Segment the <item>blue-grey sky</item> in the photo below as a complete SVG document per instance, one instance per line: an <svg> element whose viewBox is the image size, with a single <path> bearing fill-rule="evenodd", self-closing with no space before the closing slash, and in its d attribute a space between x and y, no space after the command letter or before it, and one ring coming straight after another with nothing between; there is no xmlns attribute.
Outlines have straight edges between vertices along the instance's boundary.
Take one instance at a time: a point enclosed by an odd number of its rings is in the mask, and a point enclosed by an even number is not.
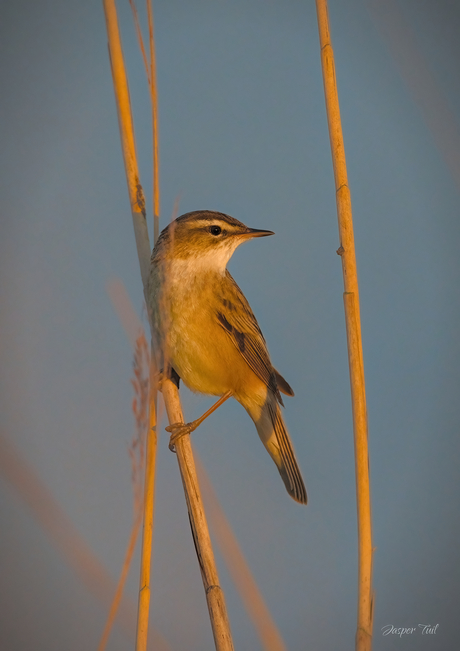
<svg viewBox="0 0 460 651"><path fill-rule="evenodd" d="M310 501L306 509L291 501L246 412L236 403L227 403L191 436L289 651L352 649L356 623L357 532L352 427L333 176L323 93L314 2L161 0L154 4L158 75L162 228L169 220L178 197L180 214L197 208L224 211L253 227L274 230L277 236L251 243L237 251L228 266L250 302L266 338L274 363L297 394L286 402L285 416L304 474ZM459 197L458 138L460 119L460 7L450 0L330 0L329 8L354 215L367 389L373 512L376 651L437 651L456 648L460 642L457 606L460 595L458 540L459 476ZM133 433L131 373L132 350L107 293L107 282L119 278L141 316L143 299L122 160L101 2L2 2L0 23L1 191L1 430L30 464L113 578L118 577L132 522L131 467L127 449ZM11 484L0 475L0 647L6 651L96 649L107 612L85 588ZM214 647L175 457L163 432L159 445L151 621L175 651L205 651ZM151 122L145 76L127 1L118 6L129 76L142 180L151 207ZM261 648L219 553L217 557L237 650ZM439 625L435 635L383 636L382 626ZM195 419L211 400L182 392L186 417ZM116 626L108 648L114 651L133 647L133 640ZM139 560L136 555L126 593L135 599Z"/></svg>

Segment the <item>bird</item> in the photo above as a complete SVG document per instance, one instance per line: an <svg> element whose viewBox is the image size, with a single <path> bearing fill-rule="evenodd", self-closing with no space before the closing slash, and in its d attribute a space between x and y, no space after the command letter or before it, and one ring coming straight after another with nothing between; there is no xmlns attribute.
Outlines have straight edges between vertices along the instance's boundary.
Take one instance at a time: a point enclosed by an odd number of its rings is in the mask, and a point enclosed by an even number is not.
<svg viewBox="0 0 460 651"><path fill-rule="evenodd" d="M194 429L217 406L231 396L243 406L253 421L263 444L276 465L289 495L300 504L307 504L307 493L291 440L280 407L284 406L281 393L293 397L294 392L288 383L272 365L265 340L257 321L246 298L226 267L233 253L239 245L251 239L273 235L272 231L251 228L227 214L206 210L187 212L173 221L160 233L152 253L146 295L146 300L152 331L152 338L157 355L158 368L179 385L180 378L191 391L221 397L219 401L201 418L189 424L173 424L166 430L173 432L171 442Z"/></svg>

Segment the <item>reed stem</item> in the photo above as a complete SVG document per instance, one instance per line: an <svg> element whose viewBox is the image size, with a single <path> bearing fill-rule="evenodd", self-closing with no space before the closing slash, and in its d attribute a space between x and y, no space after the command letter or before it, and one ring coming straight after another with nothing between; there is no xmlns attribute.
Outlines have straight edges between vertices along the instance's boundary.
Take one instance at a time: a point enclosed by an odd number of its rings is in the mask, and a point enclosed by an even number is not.
<svg viewBox="0 0 460 651"><path fill-rule="evenodd" d="M216 651L232 651L234 650L226 608L224 594L220 585L200 489L189 434L178 438L175 446L189 514L191 528L201 572L214 638ZM178 388L171 380L165 379L162 384L162 392L168 417L169 423L184 423Z"/></svg>
<svg viewBox="0 0 460 651"><path fill-rule="evenodd" d="M229 572L259 638L261 649L265 651L287 651L285 644L266 604L229 522L221 506L210 479L197 453L195 453L195 460L198 471L200 483L202 487L214 537Z"/></svg>
<svg viewBox="0 0 460 651"><path fill-rule="evenodd" d="M367 415L357 272L350 191L348 184L345 153L336 80L334 57L330 34L327 4L327 0L316 0L324 89L335 182L340 244L337 253L341 256L344 285L344 302L352 404L354 439L358 527L358 606L357 629L355 643L357 651L370 651L372 647L373 607L374 598L372 584L372 544Z"/></svg>
<svg viewBox="0 0 460 651"><path fill-rule="evenodd" d="M146 219L145 201L142 187L140 183L135 146L134 131L128 85L121 44L115 0L103 0L107 28L109 52L118 116L121 141L135 236L142 281L145 293L148 282L151 250ZM144 518L138 611L136 642L136 651L147 651L150 592L150 577L154 511L154 486L157 439L156 432L156 415L152 377L152 370L150 370L149 409L149 428L146 445L146 464L144 482L144 497L143 514Z"/></svg>
<svg viewBox="0 0 460 651"><path fill-rule="evenodd" d="M149 425L146 446L146 460L144 486L143 521L144 523L143 530L140 575L137 631L136 636L136 651L147 651L150 593L151 558L153 545L155 478L157 443L156 411L156 382L155 378L156 372L153 362L153 356L151 352L149 382Z"/></svg>
<svg viewBox="0 0 460 651"><path fill-rule="evenodd" d="M134 144L134 133L126 73L123 58L116 11L115 0L103 0L109 43L109 49L119 122L120 133L137 247L145 298L148 305L147 291L150 263L150 246L145 214L145 201L140 183ZM177 456L193 535L204 586L217 651L233 651L233 646L223 592L219 585L218 576L195 468L189 436L185 436L177 443ZM147 469L151 463L152 472L145 479L145 493L148 499L144 507L144 529L136 651L145 651L147 647L149 598L150 594L150 560L153 523L154 464L156 440L153 436L155 429L154 394L155 388L151 377L151 418L146 457ZM169 380L165 380L161 388L170 424L184 421L177 387ZM150 74L153 89L154 59L151 49ZM153 43L153 17L149 16L151 47Z"/></svg>
<svg viewBox="0 0 460 651"><path fill-rule="evenodd" d="M151 96L152 120L153 148L153 189L154 211L154 244L159 236L160 195L159 182L159 147L158 124L158 101L157 86L156 63L154 36L154 28L153 17L152 0L146 0L147 8L149 31L150 74L149 75L150 82L149 84Z"/></svg>

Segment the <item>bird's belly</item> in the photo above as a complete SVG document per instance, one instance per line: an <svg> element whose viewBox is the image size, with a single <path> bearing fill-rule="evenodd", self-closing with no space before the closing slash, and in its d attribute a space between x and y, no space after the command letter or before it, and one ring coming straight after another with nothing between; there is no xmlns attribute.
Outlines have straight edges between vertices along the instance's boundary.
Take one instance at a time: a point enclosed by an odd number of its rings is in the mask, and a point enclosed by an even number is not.
<svg viewBox="0 0 460 651"><path fill-rule="evenodd" d="M215 294L220 291L220 283L211 278L208 283L206 278L187 283L183 276L176 276L172 267L169 279L156 294L154 305L154 322L156 326L158 343L164 354L163 367L171 364L188 388L193 391L213 395L222 395L228 391L247 408L248 402L264 403L267 391L265 383L255 374L218 321L215 312ZM160 317L166 314L168 318Z"/></svg>
<svg viewBox="0 0 460 651"><path fill-rule="evenodd" d="M213 395L221 395L228 391L237 393L239 389L253 373L210 311L206 310L194 310L192 305L185 307L183 302L180 314L176 314L171 322L168 339L168 345L170 360L172 365L188 388L193 391Z"/></svg>
<svg viewBox="0 0 460 651"><path fill-rule="evenodd" d="M187 329L172 327L169 334L171 363L188 388L197 392L214 395L221 395L227 391L232 390L239 374L238 368L241 364L232 350L233 346L229 340L225 341L226 336L218 324L206 323L201 318L201 323L189 323Z"/></svg>

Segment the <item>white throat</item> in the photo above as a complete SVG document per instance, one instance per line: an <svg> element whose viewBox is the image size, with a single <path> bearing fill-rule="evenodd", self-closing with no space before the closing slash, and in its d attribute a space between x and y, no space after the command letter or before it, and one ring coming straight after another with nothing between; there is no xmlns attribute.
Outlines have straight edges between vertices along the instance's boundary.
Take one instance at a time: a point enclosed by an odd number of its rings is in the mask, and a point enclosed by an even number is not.
<svg viewBox="0 0 460 651"><path fill-rule="evenodd" d="M220 246L205 253L197 256L191 256L185 259L175 259L171 271L173 276L178 280L187 276L198 276L202 274L206 274L212 272L224 275L228 263L234 251L240 243L236 242L233 246L222 247Z"/></svg>

